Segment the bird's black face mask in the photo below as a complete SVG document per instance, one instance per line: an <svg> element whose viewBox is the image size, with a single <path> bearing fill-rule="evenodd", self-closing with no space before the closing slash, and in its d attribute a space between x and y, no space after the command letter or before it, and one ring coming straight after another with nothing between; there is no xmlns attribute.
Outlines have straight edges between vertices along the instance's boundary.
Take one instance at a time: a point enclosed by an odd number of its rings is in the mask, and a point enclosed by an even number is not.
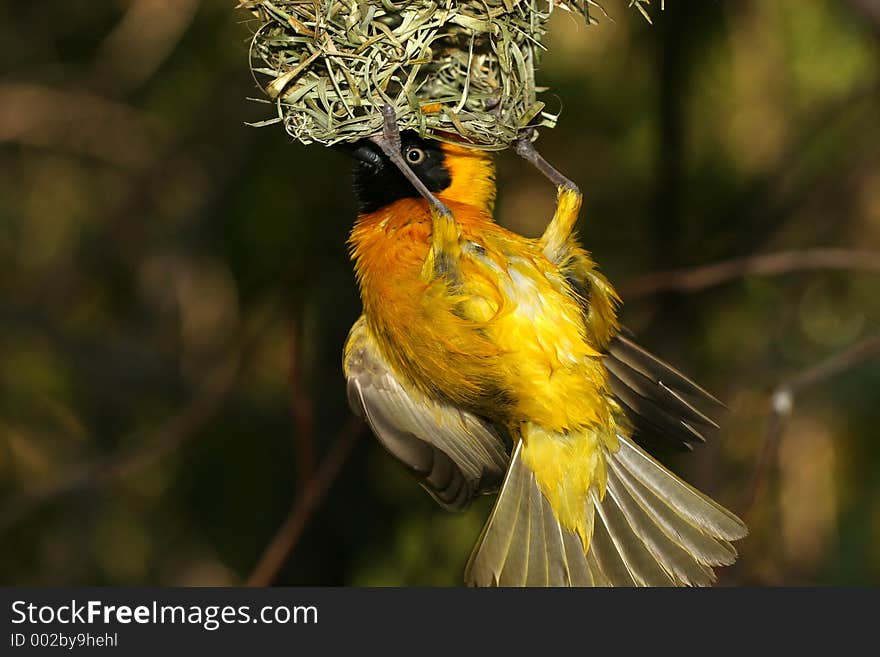
<svg viewBox="0 0 880 657"><path fill-rule="evenodd" d="M366 139L352 144L340 144L335 147L348 154L356 160L353 172L354 191L358 201L360 214L372 212L403 198L419 198L420 194L394 163L390 161L377 144ZM440 142L421 138L415 132L407 131L401 134L401 154L405 162L432 193L443 192L451 183L451 176L445 165L445 158Z"/></svg>

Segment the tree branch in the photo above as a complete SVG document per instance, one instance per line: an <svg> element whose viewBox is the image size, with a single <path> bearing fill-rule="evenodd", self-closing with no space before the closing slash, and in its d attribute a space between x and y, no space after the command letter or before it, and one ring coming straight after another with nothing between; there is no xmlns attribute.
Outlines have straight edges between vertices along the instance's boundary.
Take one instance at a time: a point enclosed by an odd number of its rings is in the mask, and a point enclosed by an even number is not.
<svg viewBox="0 0 880 657"><path fill-rule="evenodd" d="M314 512L337 477L364 425L360 419L351 416L340 432L312 478L295 499L283 523L266 548L248 579L246 585L252 587L258 587L270 585L292 553Z"/></svg>
<svg viewBox="0 0 880 657"><path fill-rule="evenodd" d="M877 37L880 38L880 0L849 0L849 3L857 13L859 13L872 29Z"/></svg>
<svg viewBox="0 0 880 657"><path fill-rule="evenodd" d="M193 399L179 412L156 430L146 434L132 446L110 455L93 459L73 468L58 479L19 493L0 506L0 535L42 506L60 497L81 491L100 488L111 485L155 463L198 436L200 431L219 413L235 389L249 355L271 321L267 320L249 336L241 341L235 353L213 374L208 377Z"/></svg>
<svg viewBox="0 0 880 657"><path fill-rule="evenodd" d="M151 79L175 49L192 22L202 0L132 0L123 17L104 40L99 49L96 68L114 87L126 91L131 91Z"/></svg>
<svg viewBox="0 0 880 657"><path fill-rule="evenodd" d="M76 467L56 481L38 486L14 496L0 507L0 533L7 530L40 507L58 498L75 492L107 486L158 461L190 440L214 417L232 392L239 378L240 364L236 362L225 367L205 385L187 406L157 430L140 440L132 447L111 455L93 460Z"/></svg>
<svg viewBox="0 0 880 657"><path fill-rule="evenodd" d="M880 272L880 251L836 248L819 248L796 251L786 251L742 257L701 266L652 273L627 281L617 289L625 299L637 299L664 292L694 293L731 281L751 276L772 276L801 271L838 270Z"/></svg>
<svg viewBox="0 0 880 657"><path fill-rule="evenodd" d="M880 356L880 335L865 340L791 377L776 387L771 398L771 407L767 420L764 442L753 476L742 505L742 517L746 518L753 508L774 459L779 442L785 431L793 409L796 396L807 389L824 382L843 372Z"/></svg>
<svg viewBox="0 0 880 657"><path fill-rule="evenodd" d="M304 384L305 372L304 355L306 351L304 345L304 313L305 305L302 298L302 290L298 288L291 295L291 313L288 330L289 338L288 378L290 411L294 431L293 436L295 459L297 493L301 491L313 477L315 466L314 403ZM302 280L302 273L297 271L295 275L296 282Z"/></svg>

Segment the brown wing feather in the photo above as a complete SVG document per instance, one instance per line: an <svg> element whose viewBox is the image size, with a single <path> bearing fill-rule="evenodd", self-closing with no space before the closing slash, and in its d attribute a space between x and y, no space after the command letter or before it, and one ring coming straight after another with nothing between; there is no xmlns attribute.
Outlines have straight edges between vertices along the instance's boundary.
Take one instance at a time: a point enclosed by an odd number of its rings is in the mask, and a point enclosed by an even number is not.
<svg viewBox="0 0 880 657"><path fill-rule="evenodd" d="M377 349L362 318L352 327L346 347L344 367L348 384L348 394L350 407L368 422L379 441L391 454L412 472L423 486L445 508L456 510L466 508L476 494L495 491L506 470L508 459L505 443L492 426L482 418L426 396L393 371Z"/></svg>
<svg viewBox="0 0 880 657"><path fill-rule="evenodd" d="M664 448L689 449L692 443L705 441L716 434L718 425L710 414L718 412L723 406L716 398L668 364L643 349L624 334L617 334L609 344L605 361L611 387L633 426L635 440L648 449Z"/></svg>

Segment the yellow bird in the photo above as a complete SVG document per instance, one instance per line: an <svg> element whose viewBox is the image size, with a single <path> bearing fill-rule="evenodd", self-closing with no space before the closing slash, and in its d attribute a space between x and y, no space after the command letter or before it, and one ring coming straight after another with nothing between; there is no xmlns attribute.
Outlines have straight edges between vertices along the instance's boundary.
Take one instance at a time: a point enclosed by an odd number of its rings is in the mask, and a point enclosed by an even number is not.
<svg viewBox="0 0 880 657"><path fill-rule="evenodd" d="M349 148L357 160L353 179L360 210L349 241L364 308L345 345L344 364L351 407L367 421L381 444L414 474L433 497L448 510L465 509L477 494L501 491L466 567L465 582L477 586L708 585L715 580L713 566L732 564L737 554L731 542L748 533L736 516L671 473L641 447L648 444L687 445L717 426L703 411L718 402L684 376L637 346L617 325L615 291L573 235L582 195L560 176L556 212L540 239L528 239L505 229L492 221L496 191L492 159L480 150L425 140L406 132L395 144L365 140ZM550 168L525 142L520 151L546 170Z"/></svg>

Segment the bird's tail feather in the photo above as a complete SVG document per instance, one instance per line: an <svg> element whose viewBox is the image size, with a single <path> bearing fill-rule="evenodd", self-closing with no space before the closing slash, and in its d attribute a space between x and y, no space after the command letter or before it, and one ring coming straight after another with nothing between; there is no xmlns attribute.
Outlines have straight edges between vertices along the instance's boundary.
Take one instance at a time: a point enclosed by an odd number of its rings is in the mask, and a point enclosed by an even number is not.
<svg viewBox="0 0 880 657"><path fill-rule="evenodd" d="M593 533L586 551L579 535L561 526L548 500L541 491L532 470L522 461L522 441L516 445L501 492L466 567L466 583L478 586L646 586L709 585L716 579L711 566L732 564L737 554L730 542L746 535L746 527L735 515L679 479L624 436L619 436L620 449L607 454L607 486L602 500L595 486L584 501L587 517L592 519Z"/></svg>

